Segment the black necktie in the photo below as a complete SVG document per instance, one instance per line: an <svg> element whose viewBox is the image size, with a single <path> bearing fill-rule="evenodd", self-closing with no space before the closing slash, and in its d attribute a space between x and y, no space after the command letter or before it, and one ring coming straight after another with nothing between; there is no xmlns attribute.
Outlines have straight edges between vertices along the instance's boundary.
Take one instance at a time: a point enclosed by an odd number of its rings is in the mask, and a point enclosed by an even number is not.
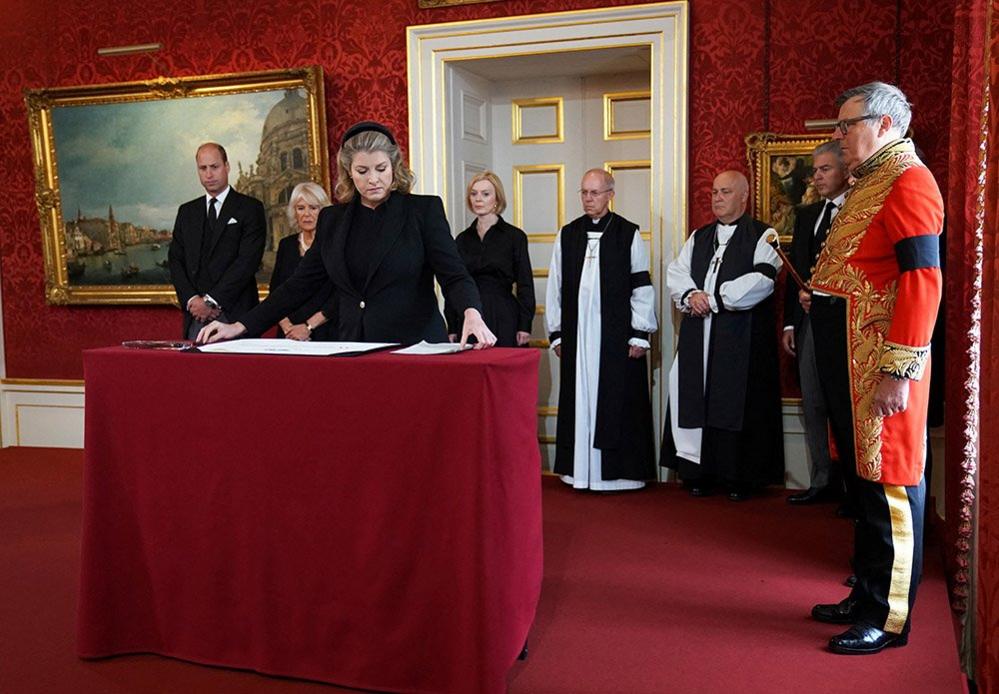
<svg viewBox="0 0 999 694"><path fill-rule="evenodd" d="M815 234L815 242L817 246L821 246L825 239L830 228L832 219L832 212L837 206L831 201L827 201L817 230Z"/></svg>
<svg viewBox="0 0 999 694"><path fill-rule="evenodd" d="M216 209L217 198L214 197L209 200L208 219L209 223L212 227L216 226L218 219L218 215Z"/></svg>
<svg viewBox="0 0 999 694"><path fill-rule="evenodd" d="M214 234L217 228L218 216L216 209L217 198L210 198L208 207L207 222L201 236L200 258L202 266L207 264L208 257L212 244L211 238Z"/></svg>

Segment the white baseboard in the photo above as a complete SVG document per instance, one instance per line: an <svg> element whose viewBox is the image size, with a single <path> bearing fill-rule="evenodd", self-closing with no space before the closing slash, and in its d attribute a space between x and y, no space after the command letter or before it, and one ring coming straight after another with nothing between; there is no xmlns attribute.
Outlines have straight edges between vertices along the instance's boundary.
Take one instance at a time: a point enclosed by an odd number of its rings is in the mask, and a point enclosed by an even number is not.
<svg viewBox="0 0 999 694"><path fill-rule="evenodd" d="M3 379L0 383L0 439L3 447L16 446L43 447L83 448L84 438L84 389L81 381L43 381L37 380Z"/></svg>

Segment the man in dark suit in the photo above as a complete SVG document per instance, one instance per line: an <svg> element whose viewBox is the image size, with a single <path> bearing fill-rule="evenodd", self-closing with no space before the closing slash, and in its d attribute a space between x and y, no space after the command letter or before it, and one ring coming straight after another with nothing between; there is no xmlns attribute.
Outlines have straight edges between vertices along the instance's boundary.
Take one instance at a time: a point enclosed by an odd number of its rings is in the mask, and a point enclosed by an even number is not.
<svg viewBox="0 0 999 694"><path fill-rule="evenodd" d="M795 505L809 504L831 499L838 490L830 481L831 466L827 416L820 375L816 366L814 341L807 311L812 296L788 277L785 287L784 328L781 344L787 353L797 358L801 386L806 438L810 457L810 485L807 490L788 496L788 502ZM814 187L823 200L798 209L793 232L790 260L801 277L808 283L832 222L844 202L848 185L848 173L838 141L829 141L818 146L813 153Z"/></svg>
<svg viewBox="0 0 999 694"><path fill-rule="evenodd" d="M261 262L266 238L266 222L263 204L258 200L235 191L228 184L229 166L225 149L217 143L204 143L196 151L197 171L206 195L179 206L168 255L171 279L184 312L184 334L187 339L194 339L202 327L214 319L237 320L258 303L255 274Z"/></svg>

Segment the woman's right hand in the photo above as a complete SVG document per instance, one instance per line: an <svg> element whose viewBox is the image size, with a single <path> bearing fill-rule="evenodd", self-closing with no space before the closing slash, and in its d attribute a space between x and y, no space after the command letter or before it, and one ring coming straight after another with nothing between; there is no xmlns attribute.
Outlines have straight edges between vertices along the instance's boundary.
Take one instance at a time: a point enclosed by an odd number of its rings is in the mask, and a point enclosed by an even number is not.
<svg viewBox="0 0 999 694"><path fill-rule="evenodd" d="M232 339L241 335L246 331L245 327L242 323L238 322L230 324L215 320L211 322L200 330L196 339L196 344L208 344L224 340Z"/></svg>

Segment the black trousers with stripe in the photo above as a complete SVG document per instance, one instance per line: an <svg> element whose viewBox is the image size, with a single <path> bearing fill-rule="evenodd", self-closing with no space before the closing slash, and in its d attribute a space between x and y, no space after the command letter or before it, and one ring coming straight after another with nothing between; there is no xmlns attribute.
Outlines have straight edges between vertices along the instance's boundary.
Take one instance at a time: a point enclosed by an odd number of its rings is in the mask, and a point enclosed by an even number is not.
<svg viewBox="0 0 999 694"><path fill-rule="evenodd" d="M893 633L907 633L922 567L923 523L925 502L925 481L910 487L887 485L854 477L848 485L848 493L859 511L855 532L854 565L857 582L851 594L858 603L859 621ZM856 472L856 462L853 433L852 402L849 382L845 301L835 297L813 296L810 314L811 324L814 330L817 368L822 377L827 409L843 469Z"/></svg>

